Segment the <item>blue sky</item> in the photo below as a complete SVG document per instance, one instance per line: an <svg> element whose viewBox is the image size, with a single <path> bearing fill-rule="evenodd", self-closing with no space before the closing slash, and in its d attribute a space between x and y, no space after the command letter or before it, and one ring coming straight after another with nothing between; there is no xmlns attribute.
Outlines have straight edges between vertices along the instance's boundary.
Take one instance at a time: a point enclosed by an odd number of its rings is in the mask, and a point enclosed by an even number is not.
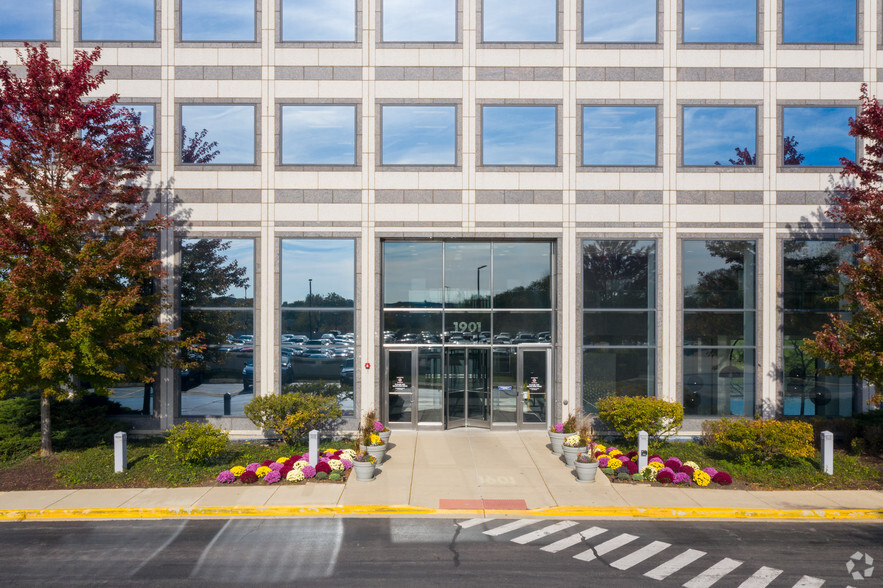
<svg viewBox="0 0 883 588"><path fill-rule="evenodd" d="M382 107L382 163L402 165L456 165L456 108L452 106L393 106L387 105Z"/></svg>
<svg viewBox="0 0 883 588"><path fill-rule="evenodd" d="M656 165L657 128L655 106L585 106L583 110L583 165Z"/></svg>
<svg viewBox="0 0 883 588"><path fill-rule="evenodd" d="M457 38L456 0L383 0L382 21L382 33L383 41L392 42L455 42Z"/></svg>
<svg viewBox="0 0 883 588"><path fill-rule="evenodd" d="M783 39L785 43L856 43L856 0L784 0L784 28Z"/></svg>
<svg viewBox="0 0 883 588"><path fill-rule="evenodd" d="M752 107L683 107L683 165L714 165L717 160L723 165L730 165L729 159L736 157L735 148L748 149L752 156L756 155L756 109Z"/></svg>
<svg viewBox="0 0 883 588"><path fill-rule="evenodd" d="M656 42L657 28L657 0L631 0L628 7L628 17L624 18L622 5L606 0L584 0L583 17L583 42L617 43L622 42L637 43Z"/></svg>
<svg viewBox="0 0 883 588"><path fill-rule="evenodd" d="M557 38L557 0L483 0L483 42L555 42Z"/></svg>
<svg viewBox="0 0 883 588"><path fill-rule="evenodd" d="M797 151L806 157L801 165L819 165L840 166L839 157L855 158L856 139L848 135L849 130L848 119L857 115L854 107L785 107L783 111L783 131L785 136L794 136L797 142Z"/></svg>
<svg viewBox="0 0 883 588"><path fill-rule="evenodd" d="M719 0L684 0L683 35L685 42L710 43L755 43L757 39L757 6L754 1L726 2Z"/></svg>
<svg viewBox="0 0 883 588"><path fill-rule="evenodd" d="M182 105L181 110L182 124L186 127L189 138L203 129L209 130L204 140L209 142L217 141L217 149L221 153L210 163L215 164L255 164L254 146L255 140L255 110L253 105Z"/></svg>
<svg viewBox="0 0 883 588"><path fill-rule="evenodd" d="M105 41L153 41L155 37L154 29L155 25L155 11L154 0L82 0L81 23L82 23L81 38L86 41L94 40Z"/></svg>
<svg viewBox="0 0 883 588"><path fill-rule="evenodd" d="M557 145L556 126L556 108L552 106L483 106L482 111L482 165L555 165Z"/></svg>
<svg viewBox="0 0 883 588"><path fill-rule="evenodd" d="M54 5L53 0L31 0L27 2L23 2L12 0L0 0L0 40L52 40L54 36Z"/></svg>
<svg viewBox="0 0 883 588"><path fill-rule="evenodd" d="M255 33L255 4L253 0L181 0L182 36L183 41L254 41Z"/></svg>
<svg viewBox="0 0 883 588"><path fill-rule="evenodd" d="M339 41L343 42L355 40L355 0L282 0L282 28L284 41Z"/></svg>
<svg viewBox="0 0 883 588"><path fill-rule="evenodd" d="M225 259L229 262L236 261L240 267L246 267L246 272L245 276L248 281L248 297L254 297L254 240L250 239L231 239L222 241L230 244L230 248L225 251L221 252ZM244 287L236 288L231 287L224 295L243 299L246 294ZM198 239L183 239L181 244L185 245L199 241Z"/></svg>
<svg viewBox="0 0 883 588"><path fill-rule="evenodd" d="M287 105L282 107L282 164L355 164L355 105Z"/></svg>
<svg viewBox="0 0 883 588"><path fill-rule="evenodd" d="M309 291L309 279L312 278L312 293L324 295L336 293L347 299L354 299L355 268L354 263L354 240L319 239L282 239L281 282L281 299L284 303L307 299Z"/></svg>

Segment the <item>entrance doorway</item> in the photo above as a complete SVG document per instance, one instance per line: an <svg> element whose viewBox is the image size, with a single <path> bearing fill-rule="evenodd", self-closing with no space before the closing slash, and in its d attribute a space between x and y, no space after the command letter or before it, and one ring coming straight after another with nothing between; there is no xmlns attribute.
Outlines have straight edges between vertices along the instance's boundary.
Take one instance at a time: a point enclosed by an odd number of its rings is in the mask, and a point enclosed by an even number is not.
<svg viewBox="0 0 883 588"><path fill-rule="evenodd" d="M467 426L489 428L491 423L490 406L490 391L489 387L490 373L488 362L489 348L446 348L444 352L445 358L445 389L447 418L446 423L448 428Z"/></svg>

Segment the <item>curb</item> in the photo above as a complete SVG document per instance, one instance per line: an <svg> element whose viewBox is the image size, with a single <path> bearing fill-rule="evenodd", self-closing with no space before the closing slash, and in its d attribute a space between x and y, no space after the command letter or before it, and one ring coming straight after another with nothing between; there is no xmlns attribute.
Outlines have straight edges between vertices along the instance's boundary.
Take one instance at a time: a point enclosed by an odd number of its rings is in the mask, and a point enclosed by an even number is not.
<svg viewBox="0 0 883 588"><path fill-rule="evenodd" d="M723 519L776 520L839 520L883 522L883 509L751 509L684 507L555 507L526 510L463 509L436 509L399 505L316 505L297 507L234 506L230 507L140 507L0 510L0 522L38 520L160 519L171 518L295 517L400 516L478 517L559 518L586 517L599 518L696 519L708 520Z"/></svg>

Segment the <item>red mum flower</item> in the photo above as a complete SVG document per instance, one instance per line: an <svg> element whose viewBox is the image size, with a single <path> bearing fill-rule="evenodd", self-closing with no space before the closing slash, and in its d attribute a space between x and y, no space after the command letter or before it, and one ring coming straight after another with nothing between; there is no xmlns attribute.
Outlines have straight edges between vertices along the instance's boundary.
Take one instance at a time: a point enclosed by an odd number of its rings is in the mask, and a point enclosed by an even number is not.
<svg viewBox="0 0 883 588"><path fill-rule="evenodd" d="M682 465L681 467L676 470L676 471L684 473L688 475L692 479L693 474L695 470L691 467L686 465Z"/></svg>
<svg viewBox="0 0 883 588"><path fill-rule="evenodd" d="M264 460L266 461L262 462L262 466L269 467L272 462L273 464L273 461L271 460Z"/></svg>
<svg viewBox="0 0 883 588"><path fill-rule="evenodd" d="M245 484L249 484L254 483L258 481L258 477L256 473L249 471L242 473L239 478L241 482Z"/></svg>
<svg viewBox="0 0 883 588"><path fill-rule="evenodd" d="M656 478L658 482L665 484L673 482L673 473L666 471L659 471Z"/></svg>
<svg viewBox="0 0 883 588"><path fill-rule="evenodd" d="M725 486L732 484L732 480L731 476L727 473L723 472L719 472L711 479L716 483Z"/></svg>
<svg viewBox="0 0 883 588"><path fill-rule="evenodd" d="M330 465L326 462L319 462L315 467L317 473L322 472L328 473L330 474L331 473L331 469Z"/></svg>

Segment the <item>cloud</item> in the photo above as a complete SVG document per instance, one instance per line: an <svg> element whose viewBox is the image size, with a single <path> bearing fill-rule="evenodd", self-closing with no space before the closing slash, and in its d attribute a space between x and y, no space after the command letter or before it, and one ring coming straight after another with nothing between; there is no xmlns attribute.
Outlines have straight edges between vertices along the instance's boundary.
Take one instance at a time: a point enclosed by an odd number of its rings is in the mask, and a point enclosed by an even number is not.
<svg viewBox="0 0 883 588"><path fill-rule="evenodd" d="M0 40L51 40L54 36L54 0L31 0L27 2L4 2L0 19Z"/></svg>
<svg viewBox="0 0 883 588"><path fill-rule="evenodd" d="M383 0L382 29L382 41L393 42L455 42L457 38L457 17L456 0Z"/></svg>
<svg viewBox="0 0 883 588"><path fill-rule="evenodd" d="M555 42L557 38L557 0L484 0L483 5L482 41L487 42Z"/></svg>
<svg viewBox="0 0 883 588"><path fill-rule="evenodd" d="M282 37L284 41L338 41L343 42L355 40L355 0L283 0L282 7Z"/></svg>
<svg viewBox="0 0 883 588"><path fill-rule="evenodd" d="M753 43L757 41L757 5L753 2L720 2L720 0L684 0L683 33L685 42L730 43Z"/></svg>
<svg viewBox="0 0 883 588"><path fill-rule="evenodd" d="M209 130L204 140L208 142L217 141L217 149L221 153L210 163L215 164L253 164L255 160L255 107L251 105L184 105L181 109L182 123L187 129L189 137L203 129Z"/></svg>
<svg viewBox="0 0 883 588"><path fill-rule="evenodd" d="M684 107L683 112L683 161L685 165L714 165L717 160L724 165L729 165L729 159L736 157L735 148L748 149L752 155L756 155L756 109L752 107Z"/></svg>
<svg viewBox="0 0 883 588"><path fill-rule="evenodd" d="M452 106L383 106L382 111L382 163L401 165L454 165L456 161L456 108Z"/></svg>
<svg viewBox="0 0 883 588"><path fill-rule="evenodd" d="M783 39L785 43L856 43L856 0L784 0Z"/></svg>
<svg viewBox="0 0 883 588"><path fill-rule="evenodd" d="M583 164L588 165L656 165L657 128L655 107L583 107Z"/></svg>
<svg viewBox="0 0 883 588"><path fill-rule="evenodd" d="M309 279L312 278L312 291L314 295L336 293L347 299L354 299L354 285L355 279L354 256L355 246L353 240L317 239L282 239L281 278L281 299L288 302L307 299L309 291Z"/></svg>
<svg viewBox="0 0 883 588"><path fill-rule="evenodd" d="M155 11L154 0L82 0L81 16L82 24L82 39L87 40L114 41L152 41L155 37Z"/></svg>
<svg viewBox="0 0 883 588"><path fill-rule="evenodd" d="M181 0L182 38L186 41L253 41L255 37L255 5L253 0Z"/></svg>
<svg viewBox="0 0 883 588"><path fill-rule="evenodd" d="M487 165L555 165L557 149L556 120L556 109L552 106L485 106L482 110L482 164Z"/></svg>
<svg viewBox="0 0 883 588"><path fill-rule="evenodd" d="M584 42L614 43L627 42L633 43L656 42L657 32L657 0L632 0L628 8L628 18L623 18L623 10L621 5L607 0L585 0L584 4L583 33Z"/></svg>
<svg viewBox="0 0 883 588"><path fill-rule="evenodd" d="M855 158L856 139L848 135L849 130L848 119L857 115L854 107L788 107L783 109L783 131L785 136L794 136L797 141L797 151L807 157L801 165L840 165L839 157Z"/></svg>
<svg viewBox="0 0 883 588"><path fill-rule="evenodd" d="M355 164L355 106L349 105L296 105L282 107L282 164Z"/></svg>

